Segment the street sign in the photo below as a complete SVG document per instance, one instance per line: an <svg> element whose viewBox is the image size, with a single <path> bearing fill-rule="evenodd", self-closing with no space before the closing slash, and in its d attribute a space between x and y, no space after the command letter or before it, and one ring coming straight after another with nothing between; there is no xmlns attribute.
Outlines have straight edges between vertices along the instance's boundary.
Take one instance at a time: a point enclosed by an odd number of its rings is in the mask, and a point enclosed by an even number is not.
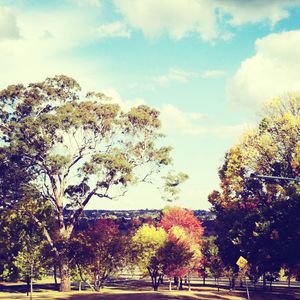
<svg viewBox="0 0 300 300"><path fill-rule="evenodd" d="M245 266L246 266L248 262L247 259L246 259L242 256L240 256L236 263L242 270Z"/></svg>

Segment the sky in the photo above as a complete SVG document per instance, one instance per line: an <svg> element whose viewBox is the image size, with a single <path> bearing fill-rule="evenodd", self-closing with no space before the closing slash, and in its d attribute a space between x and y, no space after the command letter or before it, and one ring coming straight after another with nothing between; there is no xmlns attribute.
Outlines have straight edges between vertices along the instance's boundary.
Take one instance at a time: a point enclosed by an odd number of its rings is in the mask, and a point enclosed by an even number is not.
<svg viewBox="0 0 300 300"><path fill-rule="evenodd" d="M65 74L77 80L85 90L102 91L127 107L143 103L161 110L162 130L166 134L165 143L173 147L174 170L186 172L190 178L181 188L180 198L175 205L193 209L209 209L208 194L219 188L218 169L222 164L225 154L240 138L243 133L257 123L261 106L274 97L300 91L300 0L142 0L0 0L0 90L10 84L36 82L54 75ZM130 190L126 196L117 200L93 200L87 208L116 209L160 208L166 205L155 188L142 185Z"/></svg>

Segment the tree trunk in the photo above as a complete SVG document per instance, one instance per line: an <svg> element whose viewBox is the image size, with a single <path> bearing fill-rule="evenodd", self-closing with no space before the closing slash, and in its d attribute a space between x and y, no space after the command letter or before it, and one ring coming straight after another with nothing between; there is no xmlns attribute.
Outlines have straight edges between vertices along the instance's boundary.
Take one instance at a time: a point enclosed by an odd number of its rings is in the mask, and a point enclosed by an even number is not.
<svg viewBox="0 0 300 300"><path fill-rule="evenodd" d="M65 262L61 262L60 269L60 276L61 280L60 289L61 292L67 292L71 290L71 277L68 263Z"/></svg>
<svg viewBox="0 0 300 300"><path fill-rule="evenodd" d="M174 278L174 285L178 286L178 277L176 275Z"/></svg>
<svg viewBox="0 0 300 300"><path fill-rule="evenodd" d="M183 290L183 281L182 277L180 277L179 284L179 290Z"/></svg>
<svg viewBox="0 0 300 300"><path fill-rule="evenodd" d="M30 280L29 276L26 276L26 282L27 288L26 295L29 296L30 290Z"/></svg>
<svg viewBox="0 0 300 300"><path fill-rule="evenodd" d="M265 271L263 274L263 289L267 288L266 287L266 280Z"/></svg>
<svg viewBox="0 0 300 300"><path fill-rule="evenodd" d="M160 279L161 279L159 275L158 277L156 272L152 273L148 270L151 277L152 286L154 291L158 291L159 283L160 283Z"/></svg>
<svg viewBox="0 0 300 300"><path fill-rule="evenodd" d="M153 287L154 291L158 291L158 289L160 281L160 277L155 276L154 281Z"/></svg>
<svg viewBox="0 0 300 300"><path fill-rule="evenodd" d="M169 278L169 291L173 290L172 289L172 285L171 278Z"/></svg>
<svg viewBox="0 0 300 300"><path fill-rule="evenodd" d="M207 276L203 275L203 285L205 285L206 277Z"/></svg>
<svg viewBox="0 0 300 300"><path fill-rule="evenodd" d="M235 290L235 277L233 274L232 279L232 289Z"/></svg>
<svg viewBox="0 0 300 300"><path fill-rule="evenodd" d="M57 274L57 270L56 265L53 265L53 274L55 286L56 289L58 289Z"/></svg>

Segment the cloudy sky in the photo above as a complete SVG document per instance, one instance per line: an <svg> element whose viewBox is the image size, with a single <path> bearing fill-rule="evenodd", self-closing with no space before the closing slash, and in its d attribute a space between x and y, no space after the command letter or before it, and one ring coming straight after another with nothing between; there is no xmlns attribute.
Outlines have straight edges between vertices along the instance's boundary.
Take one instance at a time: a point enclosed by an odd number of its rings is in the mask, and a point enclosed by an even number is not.
<svg viewBox="0 0 300 300"><path fill-rule="evenodd" d="M167 143L173 146L174 168L189 174L190 179L182 188L181 197L177 204L185 207L208 209L207 195L213 190L218 188L218 168L222 163L225 152L238 140L240 135L257 121L257 113L263 102L275 96L300 90L300 1L268 0L66 0L0 0L0 89L12 83L39 81L56 74L66 74L76 79L84 89L103 91L129 106L133 103L145 103L160 110ZM144 186L130 192L127 197L116 201L93 201L89 208L131 209L136 208L159 208L165 205L155 190Z"/></svg>

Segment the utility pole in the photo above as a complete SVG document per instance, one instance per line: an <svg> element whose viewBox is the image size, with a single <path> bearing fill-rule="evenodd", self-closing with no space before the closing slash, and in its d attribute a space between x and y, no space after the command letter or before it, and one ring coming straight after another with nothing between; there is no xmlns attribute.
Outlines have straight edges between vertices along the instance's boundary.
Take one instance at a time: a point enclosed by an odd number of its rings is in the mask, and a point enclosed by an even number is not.
<svg viewBox="0 0 300 300"><path fill-rule="evenodd" d="M31 261L30 270L30 300L32 300L33 292L33 261Z"/></svg>
<svg viewBox="0 0 300 300"><path fill-rule="evenodd" d="M289 177L274 176L268 175L259 175L255 173L252 173L250 176L250 177L260 179L278 180L282 180L291 181L300 182L300 178L298 177L295 178Z"/></svg>

